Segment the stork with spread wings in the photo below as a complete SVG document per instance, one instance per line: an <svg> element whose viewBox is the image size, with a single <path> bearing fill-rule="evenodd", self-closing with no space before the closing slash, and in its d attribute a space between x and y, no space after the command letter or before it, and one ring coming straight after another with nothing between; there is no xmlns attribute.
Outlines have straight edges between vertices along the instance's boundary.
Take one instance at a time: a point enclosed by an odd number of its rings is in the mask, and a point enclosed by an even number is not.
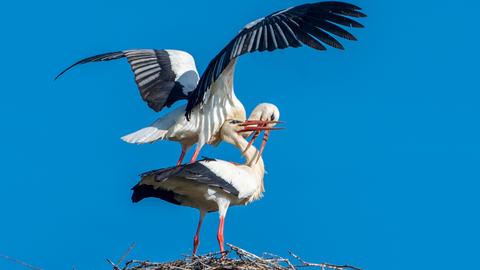
<svg viewBox="0 0 480 270"><path fill-rule="evenodd" d="M326 45L343 50L342 44L335 39L332 34L348 40L356 40L356 38L341 26L359 28L364 26L350 18L365 17L360 8L348 3L330 1L302 5L282 10L249 23L211 60L203 74L199 76L193 57L185 52L174 50L160 50L150 49L128 50L102 54L78 61L60 73L57 78L76 65L94 62L114 60L125 57L129 62L142 97L149 107L158 112L180 100L187 100L187 104L179 107L164 115L147 127L121 138L129 143L150 143L160 140L178 141L182 146L182 152L178 164L181 164L186 152L192 145L196 144L196 149L192 157L191 162L196 160L201 149L205 144L216 144L220 141L219 131L226 119L247 119L244 107L235 95L233 87L233 77L237 58L245 53L271 51L290 47L295 48L306 45L317 50L326 50ZM279 117L273 108L264 106L266 111L257 112L248 119L252 121L276 121Z"/></svg>

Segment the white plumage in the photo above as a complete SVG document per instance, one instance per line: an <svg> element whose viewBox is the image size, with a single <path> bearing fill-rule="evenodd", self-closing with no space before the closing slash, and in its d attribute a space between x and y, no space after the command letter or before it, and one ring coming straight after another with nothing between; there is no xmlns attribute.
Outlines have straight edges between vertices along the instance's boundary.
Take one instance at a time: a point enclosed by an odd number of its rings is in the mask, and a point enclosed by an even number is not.
<svg viewBox="0 0 480 270"><path fill-rule="evenodd" d="M199 244L198 234L206 212L219 211L220 223L217 237L223 252L223 224L228 207L234 205L244 205L260 198L264 190L263 183L264 167L261 155L267 141L269 133L279 116L278 108L270 104L259 104L246 122L245 108L235 95L233 87L233 78L237 58L246 53L270 51L288 48L296 48L305 45L318 50L326 50L326 45L343 50L343 45L334 38L331 34L350 40L357 40L353 35L341 27L364 27L351 18L366 17L357 6L342 2L328 1L301 5L278 11L247 24L210 62L201 77L197 71L193 57L185 52L174 50L162 50L146 49L121 51L97 55L78 61L60 73L57 78L68 70L77 65L92 62L107 61L126 57L131 67L142 98L154 111L159 112L165 107L169 107L181 100L187 100L187 105L179 107L162 116L149 126L122 137L126 142L140 144L164 140L178 141L183 149L177 165L180 165L188 149L196 143L196 148L190 164L154 171L144 174L139 184L135 186L132 200L136 202L148 197L156 197L172 203L193 207L200 210L200 219L194 242L194 254ZM220 160L203 160L195 162L201 148L206 144L217 145L222 139L238 147L248 160L243 166ZM260 152L251 146L261 130L265 131ZM238 132L241 128L245 135L254 134L249 144ZM249 125L258 125L255 129Z"/></svg>
<svg viewBox="0 0 480 270"><path fill-rule="evenodd" d="M150 125L137 131L127 135L123 136L121 139L129 143L137 144L152 143L159 140L167 139L167 134L169 133L169 129L173 127L184 116L185 106L180 107L175 109L163 116L159 118L154 122Z"/></svg>
<svg viewBox="0 0 480 270"><path fill-rule="evenodd" d="M169 58L171 62L172 71L175 73L175 81L180 83L183 87L183 93L186 95L194 90L197 85L199 80L199 76L193 56L186 52L178 50L166 50L169 55Z"/></svg>
<svg viewBox="0 0 480 270"><path fill-rule="evenodd" d="M219 211L220 221L218 239L221 251L223 251L223 223L229 206L245 205L261 198L264 191L264 164L260 154L255 147L251 146L240 133L252 131L271 130L272 121L264 121L265 124L257 123L257 127L248 127L246 122L235 120L227 120L222 126L220 132L220 138L241 150L246 159L246 163L242 165L215 159L206 159L184 165L152 171L142 175L142 179L133 189L132 202L138 202L147 197L156 197L175 204L196 208L200 210L200 219L196 235L194 239L194 253L196 252L199 242L199 232L205 213Z"/></svg>
<svg viewBox="0 0 480 270"><path fill-rule="evenodd" d="M356 40L354 36L338 25L353 27L364 27L348 17L365 17L359 7L346 3L329 1L302 5L281 10L247 24L210 62L200 78L193 57L186 52L175 50L155 50L151 49L129 50L103 54L81 60L61 72L59 76L74 66L91 62L112 60L126 57L132 67L137 85L143 98L154 111L161 111L165 106L169 107L179 100L187 99L187 105L179 108L160 118L148 127L123 137L126 142L139 144L154 142L160 140L171 140L180 142L182 146L182 153L178 163L180 165L186 152L195 143L196 147L191 162L195 161L202 147L206 144L217 144L219 140L219 130L225 119L236 119L245 120L246 116L244 107L235 95L233 88L233 78L237 58L246 53L270 51L288 48L296 48L305 45L318 50L326 50L326 45L340 49L344 48L331 34L350 40Z"/></svg>

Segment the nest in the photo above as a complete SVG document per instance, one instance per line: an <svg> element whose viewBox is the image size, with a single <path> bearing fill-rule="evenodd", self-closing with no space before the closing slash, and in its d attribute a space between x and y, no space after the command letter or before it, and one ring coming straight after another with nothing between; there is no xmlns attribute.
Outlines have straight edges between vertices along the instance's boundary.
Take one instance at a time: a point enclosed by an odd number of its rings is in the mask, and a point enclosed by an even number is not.
<svg viewBox="0 0 480 270"><path fill-rule="evenodd" d="M359 268L347 265L337 265L326 263L312 263L304 261L298 256L290 252L290 256L295 260L291 260L273 254L265 253L261 257L233 245L227 244L230 248L222 253L212 253L200 256L188 256L181 260L161 263L157 262L131 260L126 262L123 267L118 266L134 246L132 245L120 261L116 264L109 260L108 261L113 267L114 270L214 270L227 269L234 270L238 269L261 270L294 270L307 267L325 270L361 270Z"/></svg>

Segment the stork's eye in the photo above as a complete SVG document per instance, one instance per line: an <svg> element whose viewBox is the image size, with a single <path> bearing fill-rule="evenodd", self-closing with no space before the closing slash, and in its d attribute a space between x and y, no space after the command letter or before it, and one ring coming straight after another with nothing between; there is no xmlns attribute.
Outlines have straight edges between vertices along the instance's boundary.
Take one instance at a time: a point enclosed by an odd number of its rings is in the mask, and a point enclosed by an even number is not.
<svg viewBox="0 0 480 270"><path fill-rule="evenodd" d="M236 120L231 120L230 123L233 124L238 124L242 123L242 121Z"/></svg>
<svg viewBox="0 0 480 270"><path fill-rule="evenodd" d="M271 119L269 120L274 121L276 119L275 114L272 114L271 117Z"/></svg>

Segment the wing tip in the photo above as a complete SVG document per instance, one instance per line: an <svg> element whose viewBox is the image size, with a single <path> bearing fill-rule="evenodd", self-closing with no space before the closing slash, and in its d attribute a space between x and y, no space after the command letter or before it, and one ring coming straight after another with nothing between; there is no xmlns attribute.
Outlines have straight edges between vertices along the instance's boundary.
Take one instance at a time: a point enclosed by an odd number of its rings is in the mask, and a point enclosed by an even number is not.
<svg viewBox="0 0 480 270"><path fill-rule="evenodd" d="M54 81L55 81L64 74L76 65L78 64L78 62L68 67L62 71L56 76L55 75Z"/></svg>
<svg viewBox="0 0 480 270"><path fill-rule="evenodd" d="M85 58L76 62L65 69L57 75L54 79L54 81L56 80L68 71L74 67L78 65L87 63L91 62L106 61L120 59L118 58L124 57L124 51L117 51L113 52L105 53Z"/></svg>
<svg viewBox="0 0 480 270"><path fill-rule="evenodd" d="M358 11L357 10L358 18L364 18L368 17L365 13Z"/></svg>
<svg viewBox="0 0 480 270"><path fill-rule="evenodd" d="M356 23L352 23L350 27L355 28L364 28L364 25L358 22L354 21Z"/></svg>
<svg viewBox="0 0 480 270"><path fill-rule="evenodd" d="M350 10L355 11L362 10L362 8L356 5L349 3L341 1L325 1L323 2L319 2L315 4L319 5L326 6L332 5Z"/></svg>

